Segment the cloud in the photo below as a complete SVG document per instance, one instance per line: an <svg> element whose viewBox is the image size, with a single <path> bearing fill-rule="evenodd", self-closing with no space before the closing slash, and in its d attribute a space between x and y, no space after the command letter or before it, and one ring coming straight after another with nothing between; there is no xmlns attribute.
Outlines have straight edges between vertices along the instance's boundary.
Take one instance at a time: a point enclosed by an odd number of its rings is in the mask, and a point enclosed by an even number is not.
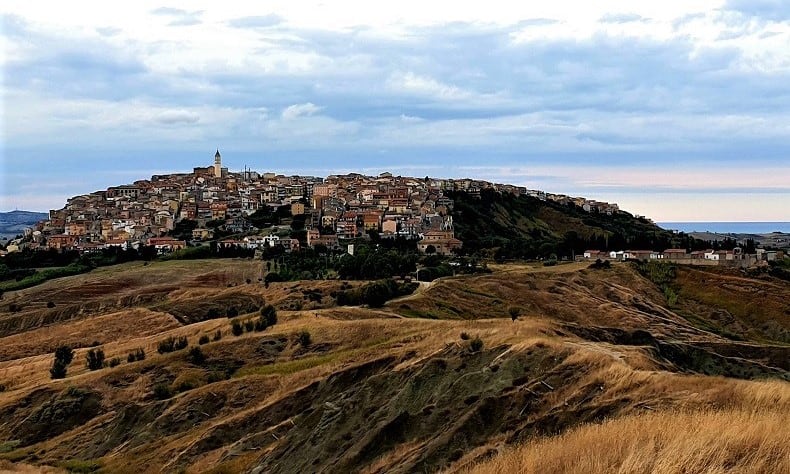
<svg viewBox="0 0 790 474"><path fill-rule="evenodd" d="M302 104L296 104L286 107L282 112L282 118L285 120L293 120L302 117L311 116L322 110L322 108L310 102Z"/></svg>
<svg viewBox="0 0 790 474"><path fill-rule="evenodd" d="M159 113L155 118L156 122L167 125L184 124L192 124L196 123L200 120L200 116L198 114L184 110L173 110Z"/></svg>
<svg viewBox="0 0 790 474"><path fill-rule="evenodd" d="M150 11L151 14L157 16L163 16L171 18L171 21L167 24L170 26L192 26L201 24L202 22L201 17L204 11L189 11L181 9L168 7L161 7Z"/></svg>
<svg viewBox="0 0 790 474"><path fill-rule="evenodd" d="M724 10L736 11L744 15L756 17L767 20L782 22L790 20L790 3L784 0L728 0L723 7Z"/></svg>
<svg viewBox="0 0 790 474"><path fill-rule="evenodd" d="M235 18L228 21L228 25L235 28L266 28L274 26L284 22L284 18L275 14L268 14L270 15L258 16L251 16Z"/></svg>
<svg viewBox="0 0 790 474"><path fill-rule="evenodd" d="M612 14L607 14L600 18L599 22L600 21L603 23L625 23L642 21L645 19L641 16L633 13L610 13Z"/></svg>

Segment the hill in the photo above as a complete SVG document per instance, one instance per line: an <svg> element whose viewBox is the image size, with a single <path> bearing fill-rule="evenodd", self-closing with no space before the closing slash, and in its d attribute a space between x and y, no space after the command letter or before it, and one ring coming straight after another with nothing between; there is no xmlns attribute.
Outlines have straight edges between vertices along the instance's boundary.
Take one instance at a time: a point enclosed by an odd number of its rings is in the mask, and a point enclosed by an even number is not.
<svg viewBox="0 0 790 474"><path fill-rule="evenodd" d="M548 200L544 201L524 195L520 196L484 189L479 197L463 192L451 192L447 194L455 201L452 213L456 236L464 242L466 252L484 251L502 259L518 258L522 259L547 258L553 255L559 257L580 254L587 249L610 250L639 249L660 250L676 247L692 247L695 240L683 234L677 234L663 229L643 218L637 218L628 213L621 211L609 215L595 212L587 212L574 204L565 205Z"/></svg>
<svg viewBox="0 0 790 474"><path fill-rule="evenodd" d="M790 349L786 339L790 326L790 286L772 277L750 278L718 269L679 271L670 283L678 296L670 301L663 290L630 263L599 270L579 263L553 266L493 265L491 274L441 278L377 309L336 305L339 291L364 282L314 281L260 283L261 262L243 259L125 263L7 293L0 309L0 469L44 468L115 472L429 472L471 469L501 473L486 463L513 462L527 466L536 447L550 449L546 464L565 466L592 445L611 452L602 466L622 465L628 451L612 451L606 441L635 432L630 449L639 450L651 442L664 462L691 457L689 449L666 443L661 431L694 421L708 430L678 430L680 438L723 452L747 438L769 448L790 436L786 416L790 407ZM232 335L231 321L255 320L263 303L277 307L277 323L264 330ZM758 469L782 454L781 448L746 456L747 448L737 448L727 465ZM63 343L76 349L65 380L50 380L53 349ZM95 346L120 364L91 372L85 365L86 353ZM200 348L200 358L187 348L159 354L157 348L167 337L186 337L188 346ZM733 424L723 439L708 436L728 418ZM126 360L138 348L146 352L145 360ZM559 451L559 443L569 443L573 450Z"/></svg>
<svg viewBox="0 0 790 474"><path fill-rule="evenodd" d="M25 228L31 226L48 217L47 213L24 211L17 210L8 212L0 212L0 238L4 237L11 238L19 234L22 234Z"/></svg>

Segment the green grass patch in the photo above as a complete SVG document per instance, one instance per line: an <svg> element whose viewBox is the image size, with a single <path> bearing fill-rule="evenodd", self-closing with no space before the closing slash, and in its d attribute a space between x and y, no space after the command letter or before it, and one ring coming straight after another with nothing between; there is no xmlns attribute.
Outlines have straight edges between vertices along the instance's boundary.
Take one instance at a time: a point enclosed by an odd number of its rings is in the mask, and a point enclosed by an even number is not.
<svg viewBox="0 0 790 474"><path fill-rule="evenodd" d="M20 444L20 440L9 440L11 441L0 442L0 453L4 454L15 450Z"/></svg>

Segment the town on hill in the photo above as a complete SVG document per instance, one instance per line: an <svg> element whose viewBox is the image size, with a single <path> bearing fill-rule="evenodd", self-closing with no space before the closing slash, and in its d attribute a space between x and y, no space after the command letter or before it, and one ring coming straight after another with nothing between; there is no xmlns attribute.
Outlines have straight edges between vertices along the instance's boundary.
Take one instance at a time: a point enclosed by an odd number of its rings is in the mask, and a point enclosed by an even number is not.
<svg viewBox="0 0 790 474"><path fill-rule="evenodd" d="M497 261L518 260L654 260L678 264L746 267L784 259L781 248L757 248L752 240L703 241L661 229L648 219L621 211L617 204L474 179L445 179L396 176L386 172L373 177L355 173L322 177L261 173L247 169L235 173L222 166L222 156L217 149L212 166L196 167L189 173L165 174L70 198L62 209L51 210L46 218L26 229L23 237L10 241L0 255L23 251L75 252L79 255L132 252L119 260L115 255L108 263L173 254L197 248L202 250L193 256L255 256L265 258L306 248L353 254L355 245L372 241L441 257L468 255Z"/></svg>
<svg viewBox="0 0 790 474"><path fill-rule="evenodd" d="M447 192L464 192L479 197L482 191L489 190L564 204L573 203L585 211L611 215L620 211L616 204L473 179L441 179L394 176L387 172L372 177L354 173L324 177L288 176L252 171L228 172L217 149L212 166L194 168L192 172L161 175L70 198L62 209L51 210L48 217L26 231L26 241L11 242L7 251L46 249L92 252L107 248L138 248L145 245L154 246L159 254L184 248L188 241L199 242L217 239L220 247L237 246L252 248L280 245L288 252L301 246L323 245L331 249L373 232L385 239L399 238L414 241L422 252L450 255L464 244L454 236L452 218L453 202ZM276 224L282 218L292 218L296 223L294 236L276 234L225 239L218 237L244 233Z"/></svg>

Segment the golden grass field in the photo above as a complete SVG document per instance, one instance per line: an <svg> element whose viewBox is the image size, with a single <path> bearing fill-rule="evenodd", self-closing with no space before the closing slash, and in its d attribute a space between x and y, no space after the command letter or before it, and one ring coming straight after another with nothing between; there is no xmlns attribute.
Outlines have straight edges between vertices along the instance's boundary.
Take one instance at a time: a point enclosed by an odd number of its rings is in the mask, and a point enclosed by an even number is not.
<svg viewBox="0 0 790 474"><path fill-rule="evenodd" d="M626 264L602 272L578 263L553 267L522 265L493 266L493 274L444 278L379 309L335 306L332 293L341 287L340 281L258 283L260 263L245 259L122 264L5 295L0 318L0 470L27 472L35 469L118 472L606 472L780 472L788 463L790 388L787 363L790 352L781 335L789 328L787 285L774 280L738 280L741 276L717 272L678 273L679 301L670 308L661 292ZM214 302L265 301L278 307L278 324L263 331L232 336L228 317L203 320L188 317ZM167 336L186 336L192 348L203 334L210 337L219 329L223 338L200 346L207 361L193 362L185 350L158 355L157 344ZM49 379L53 348L63 342L78 347L66 380ZM85 353L96 340L108 358L120 357L121 365L90 372L85 366ZM145 349L146 360L128 363L125 356L137 348ZM462 333L482 339L483 349L474 352ZM300 331L309 331L313 342L306 346L297 342ZM703 285L714 285L718 300L706 299ZM726 334L740 327L745 340L733 341ZM748 301L762 304L760 312L744 310ZM156 386L172 391L164 398L155 396ZM518 321L510 320L509 307L520 309ZM257 317L257 311L236 316L241 321ZM7 311L10 302L24 306L20 312ZM322 294L320 303L308 298L310 291Z"/></svg>

